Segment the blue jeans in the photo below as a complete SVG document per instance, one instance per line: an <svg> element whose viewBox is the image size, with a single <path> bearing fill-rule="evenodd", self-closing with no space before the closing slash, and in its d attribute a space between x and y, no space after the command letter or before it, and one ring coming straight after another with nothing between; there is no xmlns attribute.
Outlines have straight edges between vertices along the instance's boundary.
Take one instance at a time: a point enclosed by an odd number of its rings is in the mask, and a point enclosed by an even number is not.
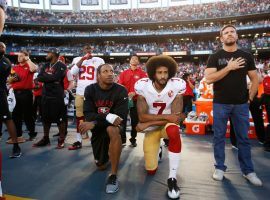
<svg viewBox="0 0 270 200"><path fill-rule="evenodd" d="M213 103L213 113L214 121L213 125L214 133L214 155L216 163L215 165L216 169L219 169L225 171L227 167L224 165L225 159L225 137L227 125L228 118L231 117L234 128L236 134L238 149L239 147L238 154L238 158L240 165L241 170L243 174L247 174L253 172L254 172L253 164L251 158L251 149L248 137L249 121L249 106L247 103L243 104L225 104Z"/></svg>

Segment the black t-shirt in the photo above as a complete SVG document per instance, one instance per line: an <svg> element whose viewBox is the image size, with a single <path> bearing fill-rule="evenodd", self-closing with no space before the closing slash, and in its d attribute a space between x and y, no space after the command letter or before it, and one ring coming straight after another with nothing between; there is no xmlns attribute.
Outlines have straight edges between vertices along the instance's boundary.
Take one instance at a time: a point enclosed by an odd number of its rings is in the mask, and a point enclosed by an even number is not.
<svg viewBox="0 0 270 200"><path fill-rule="evenodd" d="M113 83L112 87L108 90L101 89L98 83L94 83L86 87L84 95L85 99L83 109L84 107L84 114L86 121L97 121L96 127L105 127L109 125L109 124L106 120L107 113L115 114L122 118L124 123L128 113L128 96L126 88L116 83Z"/></svg>
<svg viewBox="0 0 270 200"><path fill-rule="evenodd" d="M6 91L7 90L6 85L7 77L9 76L11 68L11 64L9 60L6 57L2 56L4 57L0 58L0 92Z"/></svg>
<svg viewBox="0 0 270 200"><path fill-rule="evenodd" d="M66 65L63 63L59 61L58 61L53 65L51 67L50 63L46 63L41 69L38 75L38 81L44 83L43 86L42 95L44 96L55 97L59 97L63 98L64 96L64 89L63 80L65 76L66 69Z"/></svg>
<svg viewBox="0 0 270 200"><path fill-rule="evenodd" d="M240 69L229 72L225 77L218 81L214 83L214 96L213 103L232 104L242 104L248 101L247 78L246 78L248 71L252 70L256 70L254 61L253 56L249 53L239 49L234 52L227 52L222 49L217 52L209 57L207 65L207 68L217 68L217 72L218 71L226 67L229 60L232 58L236 59L240 57L244 58L246 62L244 67Z"/></svg>

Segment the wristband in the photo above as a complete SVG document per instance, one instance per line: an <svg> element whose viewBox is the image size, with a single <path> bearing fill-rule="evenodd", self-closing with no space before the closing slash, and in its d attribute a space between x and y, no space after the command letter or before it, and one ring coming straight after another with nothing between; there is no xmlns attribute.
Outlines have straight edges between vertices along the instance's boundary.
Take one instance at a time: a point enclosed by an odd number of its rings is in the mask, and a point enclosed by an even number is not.
<svg viewBox="0 0 270 200"><path fill-rule="evenodd" d="M106 119L109 123L113 124L117 117L120 117L114 114L109 113L106 117Z"/></svg>

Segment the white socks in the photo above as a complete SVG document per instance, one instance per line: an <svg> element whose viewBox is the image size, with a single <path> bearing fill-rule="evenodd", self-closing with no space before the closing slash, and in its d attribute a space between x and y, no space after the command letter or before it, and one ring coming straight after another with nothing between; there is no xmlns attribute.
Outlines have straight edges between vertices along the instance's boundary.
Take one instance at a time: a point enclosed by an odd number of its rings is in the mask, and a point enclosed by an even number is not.
<svg viewBox="0 0 270 200"><path fill-rule="evenodd" d="M177 171L179 166L180 156L180 152L178 153L174 153L169 151L168 153L169 157L169 178L176 178Z"/></svg>
<svg viewBox="0 0 270 200"><path fill-rule="evenodd" d="M76 135L77 141L81 142L82 144L82 137L80 133L77 133Z"/></svg>

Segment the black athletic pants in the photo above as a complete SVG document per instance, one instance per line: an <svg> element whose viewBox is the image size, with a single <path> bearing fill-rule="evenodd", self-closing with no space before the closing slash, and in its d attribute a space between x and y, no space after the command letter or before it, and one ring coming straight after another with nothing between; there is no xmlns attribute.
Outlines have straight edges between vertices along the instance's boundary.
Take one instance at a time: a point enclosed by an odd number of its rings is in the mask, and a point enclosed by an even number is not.
<svg viewBox="0 0 270 200"><path fill-rule="evenodd" d="M22 123L24 119L24 121L29 132L29 134L30 136L35 134L35 124L33 114L33 95L31 90L14 90L14 92L16 100L16 105L13 111L12 116L14 122L16 127L17 133L17 137L23 136L22 135Z"/></svg>

